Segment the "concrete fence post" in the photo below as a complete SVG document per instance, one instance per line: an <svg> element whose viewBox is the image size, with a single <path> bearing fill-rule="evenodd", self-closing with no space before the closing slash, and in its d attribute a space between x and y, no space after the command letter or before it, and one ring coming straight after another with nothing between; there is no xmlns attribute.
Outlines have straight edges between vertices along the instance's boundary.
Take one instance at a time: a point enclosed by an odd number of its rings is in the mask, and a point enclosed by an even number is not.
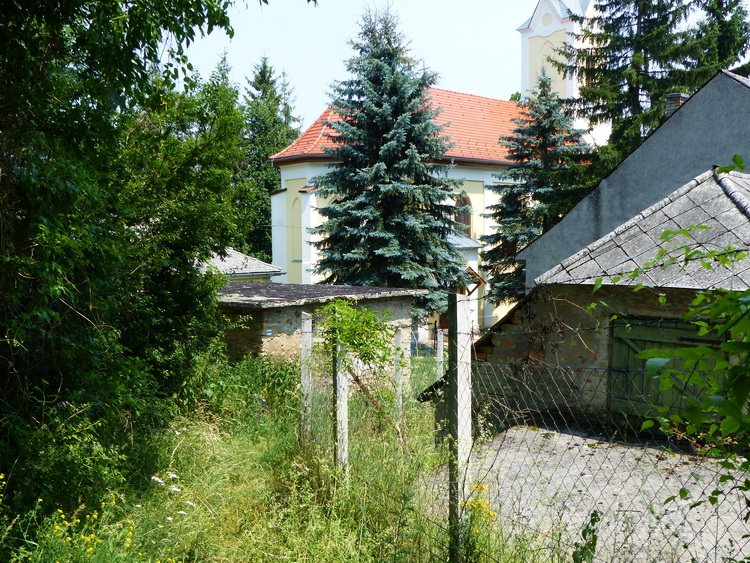
<svg viewBox="0 0 750 563"><path fill-rule="evenodd" d="M349 379L342 365L346 352L340 345L335 345L332 361L334 392L334 414L335 418L334 431L334 437L335 441L334 450L334 461L337 467L342 470L345 475L348 473L348 397Z"/></svg>
<svg viewBox="0 0 750 563"><path fill-rule="evenodd" d="M311 435L312 425L312 359L313 337L313 319L312 315L303 312L301 316L301 356L300 360L301 378L302 411L301 418L301 435L307 438Z"/></svg>
<svg viewBox="0 0 750 563"><path fill-rule="evenodd" d="M451 538L450 553L451 563L460 561L462 550L462 520L466 501L468 497L469 465L472 438L471 417L472 400L471 379L471 332L469 300L466 295L449 294L449 364L447 392L448 422L448 430L450 451L449 464L449 529Z"/></svg>
<svg viewBox="0 0 750 563"><path fill-rule="evenodd" d="M394 338L394 353L393 364L396 400L397 414L397 421L401 424L403 416L403 395L404 375L402 367L403 360L402 337L402 328L397 326Z"/></svg>

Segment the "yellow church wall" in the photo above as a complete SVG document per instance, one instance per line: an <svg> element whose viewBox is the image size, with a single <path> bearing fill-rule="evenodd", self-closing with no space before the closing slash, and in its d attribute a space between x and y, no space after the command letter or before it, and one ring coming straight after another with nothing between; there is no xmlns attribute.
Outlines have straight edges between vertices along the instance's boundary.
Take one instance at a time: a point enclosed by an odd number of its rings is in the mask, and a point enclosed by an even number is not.
<svg viewBox="0 0 750 563"><path fill-rule="evenodd" d="M529 80L528 89L531 90L535 89L538 75L542 68L546 69L547 75L551 77L553 90L558 93L561 97L567 97L567 92L565 92L565 81L563 75L552 66L548 59L551 58L561 58L554 51L566 44L568 37L566 30L560 30L547 36L538 36L530 38L528 50L529 54Z"/></svg>
<svg viewBox="0 0 750 563"><path fill-rule="evenodd" d="M287 191L287 201L292 201L291 205L287 205L287 215L286 219L287 229L287 264L286 266L288 283L302 283L302 222L300 196L300 190L307 185L307 178L288 179L285 183Z"/></svg>
<svg viewBox="0 0 750 563"><path fill-rule="evenodd" d="M472 212L472 230L471 237L476 238L485 234L484 227L485 220L482 214L486 213L484 196L485 190L484 182L473 180L467 180L462 183L461 191L465 192L471 202Z"/></svg>

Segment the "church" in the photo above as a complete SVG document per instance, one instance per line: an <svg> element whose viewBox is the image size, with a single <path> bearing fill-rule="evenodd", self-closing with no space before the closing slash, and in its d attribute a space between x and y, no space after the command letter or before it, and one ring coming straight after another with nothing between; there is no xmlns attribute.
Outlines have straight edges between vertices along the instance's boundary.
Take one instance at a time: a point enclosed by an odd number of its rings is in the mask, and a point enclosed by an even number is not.
<svg viewBox="0 0 750 563"><path fill-rule="evenodd" d="M499 142L500 137L511 135L515 127L513 119L520 116L518 105L514 102L433 88L428 92L432 105L442 110L438 117L453 145L445 155L445 162L452 165L447 176L463 181L456 196L456 207L470 207L471 212L461 214L457 218L462 227L460 235L451 237L450 241L461 257L461 263L483 277L479 254L483 247L481 237L494 231L495 223L485 216L488 207L497 203L497 194L486 187L501 182L496 176L510 165L505 149ZM323 151L328 143L326 127L321 122L337 119L329 107L294 143L271 157L281 176L281 189L271 195L273 264L282 271L274 280L285 283L313 284L322 278L312 273L318 258L310 229L321 225L321 217L317 210L328 203L317 194L311 179L326 172L334 161ZM540 0L529 19L520 26L522 67L521 89L525 94L533 89L540 71L544 67L560 97L571 97L577 94L575 80L562 76L548 64L548 58L578 31L571 15L585 15L593 6L592 0ZM475 330L492 325L508 308L496 307L483 298L487 287L480 284L472 295L472 323Z"/></svg>

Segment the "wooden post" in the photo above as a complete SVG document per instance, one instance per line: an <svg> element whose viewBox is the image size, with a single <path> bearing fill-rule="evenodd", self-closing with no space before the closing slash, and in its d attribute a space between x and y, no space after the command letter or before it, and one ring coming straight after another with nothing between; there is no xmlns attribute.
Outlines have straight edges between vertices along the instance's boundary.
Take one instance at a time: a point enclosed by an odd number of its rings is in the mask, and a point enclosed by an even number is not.
<svg viewBox="0 0 750 563"><path fill-rule="evenodd" d="M471 413L472 403L471 376L471 330L469 301L467 296L456 294L449 294L449 379L447 387L448 426L449 444L449 529L451 538L450 553L451 563L460 561L462 549L462 520L465 503L468 497L469 459L471 448Z"/></svg>
<svg viewBox="0 0 750 563"><path fill-rule="evenodd" d="M301 436L307 438L310 436L312 428L312 358L313 336L313 319L312 315L303 312L301 315L301 356L300 360L301 378L302 409Z"/></svg>
<svg viewBox="0 0 750 563"><path fill-rule="evenodd" d="M348 391L349 381L347 375L342 367L342 361L345 355L345 351L339 345L335 345L332 364L334 381L334 414L335 418L334 431L334 437L335 441L334 450L334 461L337 467L343 471L345 475L348 473Z"/></svg>
<svg viewBox="0 0 750 563"><path fill-rule="evenodd" d="M393 362L395 389L396 396L397 420L399 424L402 422L403 414L403 377L402 362L403 358L402 341L402 328L397 326L394 339L394 357Z"/></svg>

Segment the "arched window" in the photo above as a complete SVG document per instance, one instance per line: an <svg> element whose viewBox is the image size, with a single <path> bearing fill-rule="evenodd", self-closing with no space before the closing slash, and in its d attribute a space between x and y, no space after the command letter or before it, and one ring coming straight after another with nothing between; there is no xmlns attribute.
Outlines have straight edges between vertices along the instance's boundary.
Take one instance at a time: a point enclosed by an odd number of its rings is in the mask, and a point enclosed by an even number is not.
<svg viewBox="0 0 750 563"><path fill-rule="evenodd" d="M456 204L457 212L455 218L457 224L457 229L468 237L472 237L472 216L471 201L465 192L463 192L456 198Z"/></svg>

